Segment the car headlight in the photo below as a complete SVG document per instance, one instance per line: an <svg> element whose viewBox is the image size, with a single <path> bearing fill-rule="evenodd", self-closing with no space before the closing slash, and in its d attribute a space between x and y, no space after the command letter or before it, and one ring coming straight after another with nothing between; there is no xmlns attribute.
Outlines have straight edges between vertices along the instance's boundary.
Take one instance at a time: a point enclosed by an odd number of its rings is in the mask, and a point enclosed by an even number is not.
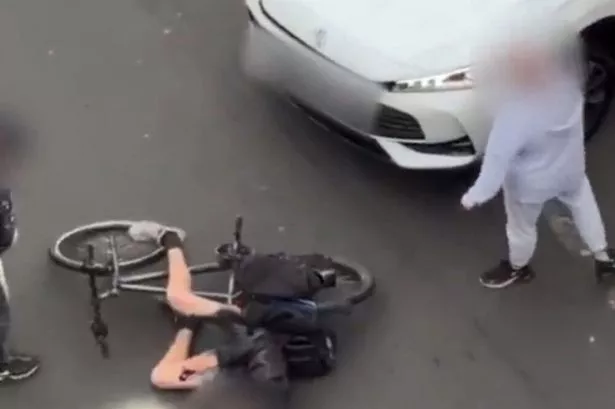
<svg viewBox="0 0 615 409"><path fill-rule="evenodd" d="M473 78L468 67L450 73L417 79L396 81L391 83L390 91L395 92L432 92L456 90L460 90L472 88L474 84Z"/></svg>

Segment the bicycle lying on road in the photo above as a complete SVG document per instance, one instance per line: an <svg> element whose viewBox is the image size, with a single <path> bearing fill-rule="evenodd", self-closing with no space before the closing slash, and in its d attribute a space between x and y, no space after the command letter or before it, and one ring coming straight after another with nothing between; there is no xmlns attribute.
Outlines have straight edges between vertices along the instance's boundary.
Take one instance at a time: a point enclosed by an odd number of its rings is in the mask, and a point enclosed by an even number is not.
<svg viewBox="0 0 615 409"><path fill-rule="evenodd" d="M107 342L108 328L102 317L101 310L101 301L111 297L117 297L123 291L157 294L163 298L166 291L165 286L145 284L150 281L167 278L168 272L164 270L149 272L134 272L139 268L153 264L161 259L165 252L164 248L155 243L134 242L127 232L137 222L126 220L112 220L83 225L61 235L50 250L50 258L59 265L89 275L90 298L93 314L91 329L104 357L109 357L109 350ZM335 278L333 287L323 289L314 300L296 300L319 314L334 312L348 312L351 306L362 302L371 296L375 288L374 278L366 268L339 257L328 257ZM198 295L233 304L243 291L235 285L234 272L248 256L255 254L255 250L242 242L243 218L238 216L235 222L233 241L219 245L214 252L217 261L189 266L190 273L194 275L228 272L229 276L226 292L194 291ZM98 279L107 279L108 289L101 292L98 285Z"/></svg>

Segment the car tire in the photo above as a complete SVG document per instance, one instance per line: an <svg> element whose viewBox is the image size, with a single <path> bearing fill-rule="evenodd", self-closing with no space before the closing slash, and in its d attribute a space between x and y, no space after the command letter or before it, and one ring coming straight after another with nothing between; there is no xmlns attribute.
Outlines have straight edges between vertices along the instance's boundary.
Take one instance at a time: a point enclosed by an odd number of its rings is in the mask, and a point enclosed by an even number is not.
<svg viewBox="0 0 615 409"><path fill-rule="evenodd" d="M585 134L586 142L590 140L597 134L604 122L608 114L615 92L615 62L614 58L600 47L589 45L586 53L587 69L587 74L585 94L586 99L585 106Z"/></svg>

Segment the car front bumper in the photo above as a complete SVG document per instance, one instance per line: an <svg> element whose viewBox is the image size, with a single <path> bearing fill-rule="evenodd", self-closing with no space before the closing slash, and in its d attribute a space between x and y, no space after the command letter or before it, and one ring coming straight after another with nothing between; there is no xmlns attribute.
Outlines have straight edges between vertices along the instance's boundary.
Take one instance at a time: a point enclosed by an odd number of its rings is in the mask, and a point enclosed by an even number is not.
<svg viewBox="0 0 615 409"><path fill-rule="evenodd" d="M308 47L284 30L282 26L267 16L256 1L249 1L250 19L244 46L244 69L249 76L289 97L293 104L301 108L315 121L342 136L348 141L400 167L410 169L450 169L468 166L478 160L484 148L487 127L472 108L472 90L424 93L390 93L384 84L371 81L347 70Z"/></svg>

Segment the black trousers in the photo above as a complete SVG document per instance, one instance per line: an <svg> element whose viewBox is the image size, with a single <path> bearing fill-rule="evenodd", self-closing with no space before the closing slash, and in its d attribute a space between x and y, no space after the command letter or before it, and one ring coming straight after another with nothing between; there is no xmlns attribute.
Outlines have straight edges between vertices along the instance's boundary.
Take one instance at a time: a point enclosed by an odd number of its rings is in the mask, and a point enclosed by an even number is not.
<svg viewBox="0 0 615 409"><path fill-rule="evenodd" d="M16 236L16 226L11 193L9 189L0 189L0 256L13 245ZM6 345L10 327L10 313L8 287L3 266L0 259L0 363L3 363L8 357Z"/></svg>

